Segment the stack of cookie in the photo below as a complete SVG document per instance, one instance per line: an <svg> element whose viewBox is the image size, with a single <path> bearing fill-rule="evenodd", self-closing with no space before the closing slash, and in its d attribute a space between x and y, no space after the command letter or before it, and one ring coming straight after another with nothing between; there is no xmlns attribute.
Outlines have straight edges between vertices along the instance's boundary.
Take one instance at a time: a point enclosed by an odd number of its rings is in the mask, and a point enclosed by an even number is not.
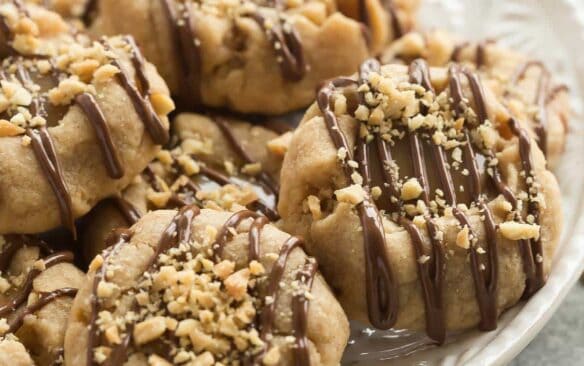
<svg viewBox="0 0 584 366"><path fill-rule="evenodd" d="M416 1L398 0L201 0L65 0L39 1L5 0L0 3L0 365L339 365L349 336L349 319L380 329L400 328L424 333L439 346L451 332L477 327L485 331L495 329L499 314L544 286L561 230L561 212L558 183L550 171L562 153L569 118L567 88L555 82L543 64L489 41L471 43L439 31L421 33L415 30Z"/></svg>

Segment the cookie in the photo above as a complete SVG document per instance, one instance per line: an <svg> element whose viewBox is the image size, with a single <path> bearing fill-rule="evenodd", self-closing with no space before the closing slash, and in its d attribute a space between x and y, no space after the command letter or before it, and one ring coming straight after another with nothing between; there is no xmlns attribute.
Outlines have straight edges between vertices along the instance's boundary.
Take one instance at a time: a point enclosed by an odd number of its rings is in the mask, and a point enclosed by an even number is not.
<svg viewBox="0 0 584 366"><path fill-rule="evenodd" d="M524 125L531 137L535 138L552 168L558 164L565 147L567 133L569 129L570 107L568 87L556 81L552 74L541 61L530 58L526 55L499 44L493 40L484 40L480 42L471 42L458 40L454 36L442 31L423 33L410 33L387 48L380 59L385 63L411 60L418 57L423 57L433 66L444 66L451 62L459 62L470 68L477 70L483 81L509 109L516 119Z"/></svg>
<svg viewBox="0 0 584 366"><path fill-rule="evenodd" d="M279 173L286 145L287 133L281 136L272 129L225 117L190 114L179 114L173 122L174 132L172 147L161 151L138 178L118 196L108 198L99 204L83 221L81 239L85 258L88 262L104 249L105 239L114 228L131 226L145 213L151 210L167 208L176 208L195 203L203 207L230 210L246 207L263 214L272 220L278 220L276 209Z"/></svg>
<svg viewBox="0 0 584 366"><path fill-rule="evenodd" d="M74 302L65 340L65 364L86 365L106 362L123 363L126 359L134 365L198 363L203 364L245 362L285 365L298 364L337 365L348 338L348 323L342 310L317 270L316 262L305 255L301 247L301 240L284 233L267 223L266 218L251 211L231 213L186 206L179 211L163 210L148 213L130 229L115 232L109 240L113 245L91 263L87 284L81 288Z"/></svg>
<svg viewBox="0 0 584 366"><path fill-rule="evenodd" d="M426 331L438 343L443 342L447 332L478 326L482 331L496 328L498 314L544 286L561 230L562 215L558 185L536 143L473 72L458 64L431 70L421 58L409 66L395 65L380 66L374 59L363 63L359 77L334 79L319 91L317 102L308 111L293 137L282 168L279 208L284 230L305 237L307 252L316 257L324 274L350 318L365 321L382 330L392 327Z"/></svg>
<svg viewBox="0 0 584 366"><path fill-rule="evenodd" d="M317 86L328 78L355 72L358 66L371 52L368 43L368 33L361 23L342 14L333 1L310 0L303 2L205 1L201 2L171 0L123 1L103 0L99 4L99 13L92 27L95 34L132 34L144 50L146 57L157 66L173 93L189 109L197 106L225 107L241 113L275 114L286 113L308 105L314 97Z"/></svg>
<svg viewBox="0 0 584 366"><path fill-rule="evenodd" d="M73 253L65 251L56 252L44 242L33 237L14 235L8 235L1 238L2 244L0 254L0 348L1 352L0 365L55 365L62 356L64 336L70 309L78 288L84 283L85 275L72 264Z"/></svg>
<svg viewBox="0 0 584 366"><path fill-rule="evenodd" d="M80 20L84 22L89 20L92 13L100 0L24 0L28 3L37 4L57 13L66 19L75 20Z"/></svg>
<svg viewBox="0 0 584 366"><path fill-rule="evenodd" d="M115 37L85 46L81 45L63 46L60 55L53 57L11 57L4 60L0 71L0 157L0 186L2 201L0 208L0 233L38 233L62 225L74 232L73 221L87 212L99 201L123 189L143 170L159 149L168 139L168 122L166 116L174 107L165 84L152 65L146 62L131 37Z"/></svg>
<svg viewBox="0 0 584 366"><path fill-rule="evenodd" d="M11 0L0 3L0 57L4 58L8 56L57 56L63 46L79 43L89 44L89 38L83 34L76 31L76 29L57 14L34 4L29 4L19 0Z"/></svg>
<svg viewBox="0 0 584 366"><path fill-rule="evenodd" d="M337 6L342 13L362 23L367 27L370 45L373 54L379 54L387 44L401 37L415 28L415 17L420 4L419 0L336 0Z"/></svg>

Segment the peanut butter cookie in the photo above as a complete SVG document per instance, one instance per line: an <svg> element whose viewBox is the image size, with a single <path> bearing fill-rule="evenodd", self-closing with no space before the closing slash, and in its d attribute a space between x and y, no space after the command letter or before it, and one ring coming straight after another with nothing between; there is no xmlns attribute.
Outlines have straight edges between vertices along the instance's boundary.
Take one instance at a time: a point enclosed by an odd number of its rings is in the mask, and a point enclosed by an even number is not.
<svg viewBox="0 0 584 366"><path fill-rule="evenodd" d="M99 204L83 221L81 238L84 256L88 262L104 249L105 239L114 228L131 226L147 211L165 208L176 208L195 203L203 207L229 210L246 207L263 214L273 220L279 219L276 210L279 174L283 157L291 132L280 135L269 128L256 125L226 117L189 114L179 114L173 122L172 146L159 152L156 159L118 196L108 198Z"/></svg>
<svg viewBox="0 0 584 366"><path fill-rule="evenodd" d="M147 58L157 66L173 93L190 109L198 105L227 108L244 113L277 114L289 112L308 105L314 98L316 87L325 79L355 72L359 64L374 51L371 47L375 47L377 53L389 36L387 31L376 37L376 45L369 45L369 35L378 31L368 31L360 22L338 12L335 1L328 0L282 1L255 1L243 0L229 1L153 0L136 2L132 0L102 0L99 4L99 13L92 27L93 33L114 35L121 33L132 34L143 49ZM388 27L380 21L370 25L381 28ZM384 21L390 16L384 15Z"/></svg>
<svg viewBox="0 0 584 366"><path fill-rule="evenodd" d="M282 168L279 209L284 229L307 238L307 252L316 257L324 273L351 319L367 320L377 328L426 329L430 337L440 343L444 341L447 332L477 326L483 330L495 329L499 314L544 285L560 234L562 218L558 185L536 143L473 72L461 65L432 69L420 58L409 66L393 65L380 66L374 59L364 63L358 77L334 79L319 91L317 102L308 111L293 137Z"/></svg>
<svg viewBox="0 0 584 366"><path fill-rule="evenodd" d="M484 40L480 42L470 42L459 40L454 36L442 31L423 33L410 33L387 48L380 59L386 63L412 60L419 57L425 58L431 66L444 66L451 62L459 62L472 69L476 70L483 80L504 105L508 108L516 119L524 124L528 133L534 138L545 155L549 165L553 168L558 162L564 150L567 133L569 129L570 107L568 88L554 79L552 74L541 61L532 59L523 54L499 44L493 40Z"/></svg>
<svg viewBox="0 0 584 366"><path fill-rule="evenodd" d="M39 366L61 364L65 331L70 309L78 289L85 280L84 274L72 264L73 254L65 251L57 252L41 240L26 236L16 235L8 235L0 238L0 352L0 365L31 365L35 364Z"/></svg>
<svg viewBox="0 0 584 366"><path fill-rule="evenodd" d="M117 231L110 238L112 246L94 260L90 267L88 284L81 288L75 300L66 336L65 349L65 364L87 365L128 362L133 365L170 364L236 364L248 361L268 365L338 365L348 337L348 321L317 269L315 261L306 256L301 248L301 240L284 233L267 223L266 218L251 211L223 212L186 206L179 211L162 210L149 213L128 230Z"/></svg>
<svg viewBox="0 0 584 366"><path fill-rule="evenodd" d="M0 57L15 56L57 56L64 46L78 43L89 44L89 38L83 34L76 31L76 29L57 14L34 4L27 4L20 0L10 0L0 3Z"/></svg>
<svg viewBox="0 0 584 366"><path fill-rule="evenodd" d="M11 57L4 60L0 72L0 198L0 233L36 233L52 229L60 224L74 231L74 220L89 211L98 201L123 189L143 170L159 149L168 139L168 123L166 115L175 108L164 82L158 75L154 67L146 62L131 37L115 37L85 46L80 44L66 45L60 49L60 55L52 57Z"/></svg>

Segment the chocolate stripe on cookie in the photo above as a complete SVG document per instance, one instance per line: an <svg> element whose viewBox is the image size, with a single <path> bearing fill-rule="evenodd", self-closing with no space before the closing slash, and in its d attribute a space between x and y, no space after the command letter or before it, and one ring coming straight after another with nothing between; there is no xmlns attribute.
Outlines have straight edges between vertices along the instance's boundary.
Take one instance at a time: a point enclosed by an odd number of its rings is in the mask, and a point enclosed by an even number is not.
<svg viewBox="0 0 584 366"><path fill-rule="evenodd" d="M381 0L383 8L387 11L390 18L390 23L389 25L392 30L393 34L393 38L398 38L404 36L404 28L401 23L398 14L397 8L393 0ZM367 0L359 0L359 20L368 27L371 27L370 20L369 11L367 8Z"/></svg>
<svg viewBox="0 0 584 366"><path fill-rule="evenodd" d="M90 94L84 93L79 95L75 99L77 104L83 111L94 128L104 160L104 163L110 177L118 179L124 176L124 170L117 155L109 128L102 112L94 97Z"/></svg>
<svg viewBox="0 0 584 366"><path fill-rule="evenodd" d="M374 326L381 329L389 329L396 323L399 303L397 285L385 248L385 235L379 211L368 195L357 207L359 215L363 228L366 277L366 290L369 319ZM337 150L342 149L347 152L342 161L342 166L348 180L351 181L351 176L358 170L347 163L352 159L352 153L345 135L341 129L335 114L331 108L331 100L334 92L340 88L357 85L353 79L340 78L329 82L319 91L317 100L319 108L323 114L327 129ZM379 64L375 60L370 60L367 64L376 68Z"/></svg>
<svg viewBox="0 0 584 366"><path fill-rule="evenodd" d="M270 340L274 332L276 313L276 304L280 290L280 285L290 254L303 243L301 239L294 237L289 237L283 245L268 277L268 284L264 299L272 299L265 303L256 323L260 331L260 337L265 343L263 350L250 361L255 364L261 363L261 359L269 349ZM113 244L103 253L103 263L95 275L93 283L93 292L90 298L91 308L87 357L87 365L93 365L97 364L93 356L94 349L101 343L101 336L98 326L98 317L101 307L97 292L100 282L104 281L109 267L108 260L111 256L119 254L122 247L129 243L132 233L128 230L117 230L108 240ZM191 241L193 233L192 228L193 221L200 212L199 208L195 206L186 206L179 211L164 231L147 265L146 272L152 274L158 267L158 257L170 249ZM240 211L231 216L220 228L213 247L215 262L219 263L222 259L220 250L225 245L233 230L245 220L253 219L248 236L249 254L248 263L259 258L260 254L260 238L262 229L268 221L254 212L248 211ZM292 299L292 322L295 345L293 349L296 365L310 365L310 356L306 331L307 327L308 301L304 291L294 295ZM120 343L112 346L112 350L108 357L103 364L108 365L118 365L123 364L129 355L132 342L134 323L130 323L126 329L125 336ZM296 280L310 291L317 271L317 264L309 258L296 274ZM137 311L137 303L134 302L133 311Z"/></svg>
<svg viewBox="0 0 584 366"><path fill-rule="evenodd" d="M421 216L428 231L429 251L419 227L404 215L405 203L400 196L398 187L399 171L393 171L392 147L405 144L411 159L411 171L420 188L420 199L426 207L431 207L437 197L444 202L444 208L449 208L461 227L468 232L470 264L481 318L480 330L494 330L497 324L498 244L497 226L487 202L487 192L481 186L482 174L477 163L485 164L485 169L497 192L510 202L515 212L512 221L524 223L514 194L501 177L494 150L481 146L474 148L470 132L489 123L487 105L480 81L477 75L455 64L448 70L448 84L453 112L456 118L464 118L469 107L462 86L462 76L468 80L477 121L475 125L464 125L460 142L463 186L459 190L469 197L470 205L479 208L485 230L485 248L479 247L477 234L473 231L470 219L459 203L466 201L463 195L458 196L454 184L452 166L442 145L426 141L428 133L394 126L396 139L390 144L383 139L378 129L369 130L369 134L361 133L355 145L355 162L346 138L331 108L333 94L349 88L359 88L360 104L367 104L365 90L371 74L380 72L379 62L370 59L361 66L358 82L345 79L334 80L319 91L317 100L330 136L337 150L348 152L339 156L347 180L352 181L356 171L360 175L366 196L356 207L363 225L367 300L370 321L376 327L386 329L395 324L398 300L398 293L385 248L385 236L378 208L371 198L372 187L379 187L381 191L377 203L387 216L406 230L410 237L415 254L425 307L427 335L439 343L444 343L446 332L442 294L444 285L445 247L435 220L439 214L427 212ZM541 239L517 240L522 253L527 281L525 296L530 296L545 283ZM531 148L528 134L512 119L509 124L519 141L521 161L530 197L537 193L531 157ZM409 66L409 83L421 85L427 92L435 95L427 63L419 58ZM535 199L528 198L528 213L534 224L539 224L539 205ZM427 171L426 156L431 156L437 173L432 183ZM420 115L425 116L429 107L420 103ZM373 174L375 161L379 162L379 173ZM408 170L404 165L397 168Z"/></svg>
<svg viewBox="0 0 584 366"><path fill-rule="evenodd" d="M126 36L124 39L130 48L132 57L132 62L135 68L136 75L141 84L142 92L130 81L130 77L125 69L118 60L112 58L111 63L121 71L116 74L118 80L127 93L131 100L136 112L140 117L153 141L157 144L162 145L168 142L169 138L169 133L160 119L154 110L149 100L150 92L148 79L145 73L145 66L142 54L135 44L132 37ZM101 42L105 49L111 51L111 49L106 39L102 39Z"/></svg>
<svg viewBox="0 0 584 366"><path fill-rule="evenodd" d="M43 271L34 267L29 270L29 271L23 283L15 294L9 297L9 298L4 305L0 306L0 317L5 317L16 310L27 301L28 298L33 289L33 282ZM73 263L73 254L70 252L57 252L59 253L52 254L42 259L45 269L49 268L61 263Z"/></svg>
<svg viewBox="0 0 584 366"><path fill-rule="evenodd" d="M179 58L179 63L185 77L180 80L181 89L180 96L184 102L193 101L197 105L202 104L201 86L202 80L202 58L200 42L195 25L196 19L191 19L192 4L190 0L179 2L175 0L160 0L167 20L172 30L172 40ZM303 52L302 42L298 33L278 12L278 25L266 26L266 18L257 11L246 15L254 19L266 34L272 46L283 77L290 81L300 81L306 73L306 65ZM278 2L264 4L261 6L279 8Z"/></svg>

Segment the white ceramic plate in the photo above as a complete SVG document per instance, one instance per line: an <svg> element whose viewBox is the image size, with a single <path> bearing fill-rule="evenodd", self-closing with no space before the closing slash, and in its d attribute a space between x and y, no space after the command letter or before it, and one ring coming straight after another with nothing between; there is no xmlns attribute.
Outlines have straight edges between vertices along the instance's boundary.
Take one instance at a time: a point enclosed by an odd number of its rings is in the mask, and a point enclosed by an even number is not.
<svg viewBox="0 0 584 366"><path fill-rule="evenodd" d="M555 257L552 272L545 287L527 302L517 305L502 316L497 330L486 333L475 331L459 335L443 347L420 347L423 342L418 336L394 332L377 332L367 329L355 331L353 335L356 343L348 347L343 365L504 365L514 358L538 333L556 310L584 268L584 92L584 3L580 0L424 0L420 15L420 23L425 28L440 28L452 31L471 39L496 38L502 43L511 46L545 62L559 80L567 84L571 89L573 114L566 151L562 162L556 171L562 189L565 224L562 240ZM394 358L395 353L403 356Z"/></svg>

